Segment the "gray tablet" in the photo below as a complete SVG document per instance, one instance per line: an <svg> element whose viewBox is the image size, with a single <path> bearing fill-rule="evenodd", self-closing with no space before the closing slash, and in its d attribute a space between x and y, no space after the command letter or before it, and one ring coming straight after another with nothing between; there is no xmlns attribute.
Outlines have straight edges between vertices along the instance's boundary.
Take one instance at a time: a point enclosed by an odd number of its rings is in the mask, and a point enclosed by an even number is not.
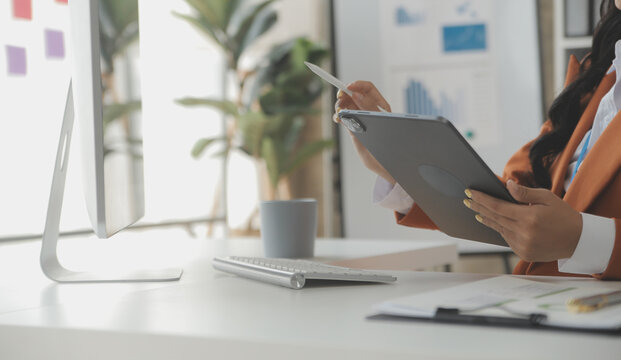
<svg viewBox="0 0 621 360"><path fill-rule="evenodd" d="M433 117L362 111L344 110L339 113L342 122L364 145L443 232L454 237L498 245L508 246L500 234L476 221L474 213L463 205L465 188L474 189L511 202L515 202L503 184L489 168L450 122L442 117Z"/></svg>

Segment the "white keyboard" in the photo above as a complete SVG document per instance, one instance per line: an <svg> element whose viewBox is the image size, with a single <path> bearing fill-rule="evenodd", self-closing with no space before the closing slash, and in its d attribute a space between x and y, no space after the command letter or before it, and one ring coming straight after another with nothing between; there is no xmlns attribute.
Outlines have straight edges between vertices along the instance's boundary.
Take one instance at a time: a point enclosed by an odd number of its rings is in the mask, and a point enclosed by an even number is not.
<svg viewBox="0 0 621 360"><path fill-rule="evenodd" d="M366 270L361 270L329 265L307 260L279 259L251 257L215 257L212 263L216 269L256 280L279 285L295 289L300 289L305 286L306 280L327 280L373 282L396 282L396 277L379 272Z"/></svg>

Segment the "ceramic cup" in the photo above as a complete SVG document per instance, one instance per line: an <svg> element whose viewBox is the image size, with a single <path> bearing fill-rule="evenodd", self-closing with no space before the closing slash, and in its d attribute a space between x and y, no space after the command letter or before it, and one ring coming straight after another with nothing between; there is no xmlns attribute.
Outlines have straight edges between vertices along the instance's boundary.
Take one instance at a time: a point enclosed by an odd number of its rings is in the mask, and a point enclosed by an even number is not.
<svg viewBox="0 0 621 360"><path fill-rule="evenodd" d="M273 258L306 258L313 257L314 253L314 243L316 235L317 225L317 203L315 199L296 199L292 200L261 201L260 205L261 233L265 257Z"/></svg>

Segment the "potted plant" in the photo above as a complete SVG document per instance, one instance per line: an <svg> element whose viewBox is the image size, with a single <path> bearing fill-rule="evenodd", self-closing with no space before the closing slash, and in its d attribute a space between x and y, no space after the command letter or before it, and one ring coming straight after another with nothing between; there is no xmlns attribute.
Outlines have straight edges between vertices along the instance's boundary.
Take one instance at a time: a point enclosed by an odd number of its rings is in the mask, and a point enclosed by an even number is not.
<svg viewBox="0 0 621 360"><path fill-rule="evenodd" d="M234 148L252 157L259 168L265 168L269 185L263 198L288 198L288 176L310 158L333 145L332 139L321 139L304 144L299 144L300 136L308 120L317 115L316 103L322 92L322 82L306 69L304 61L316 63L328 57L328 50L305 38L296 38L275 46L250 69L240 69L239 60L245 50L275 24L278 14L269 6L274 0L268 0L252 5L242 0L185 0L195 11L194 15L175 14L189 22L215 42L226 54L227 70L232 76L236 85L236 99L219 99L189 98L179 99L178 103L188 106L210 106L218 109L229 117L225 136L198 139L192 150L192 155L196 157L201 155L211 146L218 143L224 144L220 153L226 162L229 152Z"/></svg>

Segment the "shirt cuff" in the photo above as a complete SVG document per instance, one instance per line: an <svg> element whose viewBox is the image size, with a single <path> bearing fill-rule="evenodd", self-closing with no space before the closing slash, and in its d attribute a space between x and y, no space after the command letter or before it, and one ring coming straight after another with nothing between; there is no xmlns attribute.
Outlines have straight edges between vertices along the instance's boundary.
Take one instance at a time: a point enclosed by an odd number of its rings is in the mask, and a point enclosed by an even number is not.
<svg viewBox="0 0 621 360"><path fill-rule="evenodd" d="M615 240L616 230L615 223L613 219L582 213L583 224L582 231L578 244L573 254L569 259L558 259L558 267L560 272L580 274L596 274L603 273L607 267L613 250Z"/></svg>
<svg viewBox="0 0 621 360"><path fill-rule="evenodd" d="M407 214L414 204L414 200L409 196L401 186L397 183L393 185L382 177L378 176L375 183L373 194L373 202L377 205L396 211L402 214Z"/></svg>

